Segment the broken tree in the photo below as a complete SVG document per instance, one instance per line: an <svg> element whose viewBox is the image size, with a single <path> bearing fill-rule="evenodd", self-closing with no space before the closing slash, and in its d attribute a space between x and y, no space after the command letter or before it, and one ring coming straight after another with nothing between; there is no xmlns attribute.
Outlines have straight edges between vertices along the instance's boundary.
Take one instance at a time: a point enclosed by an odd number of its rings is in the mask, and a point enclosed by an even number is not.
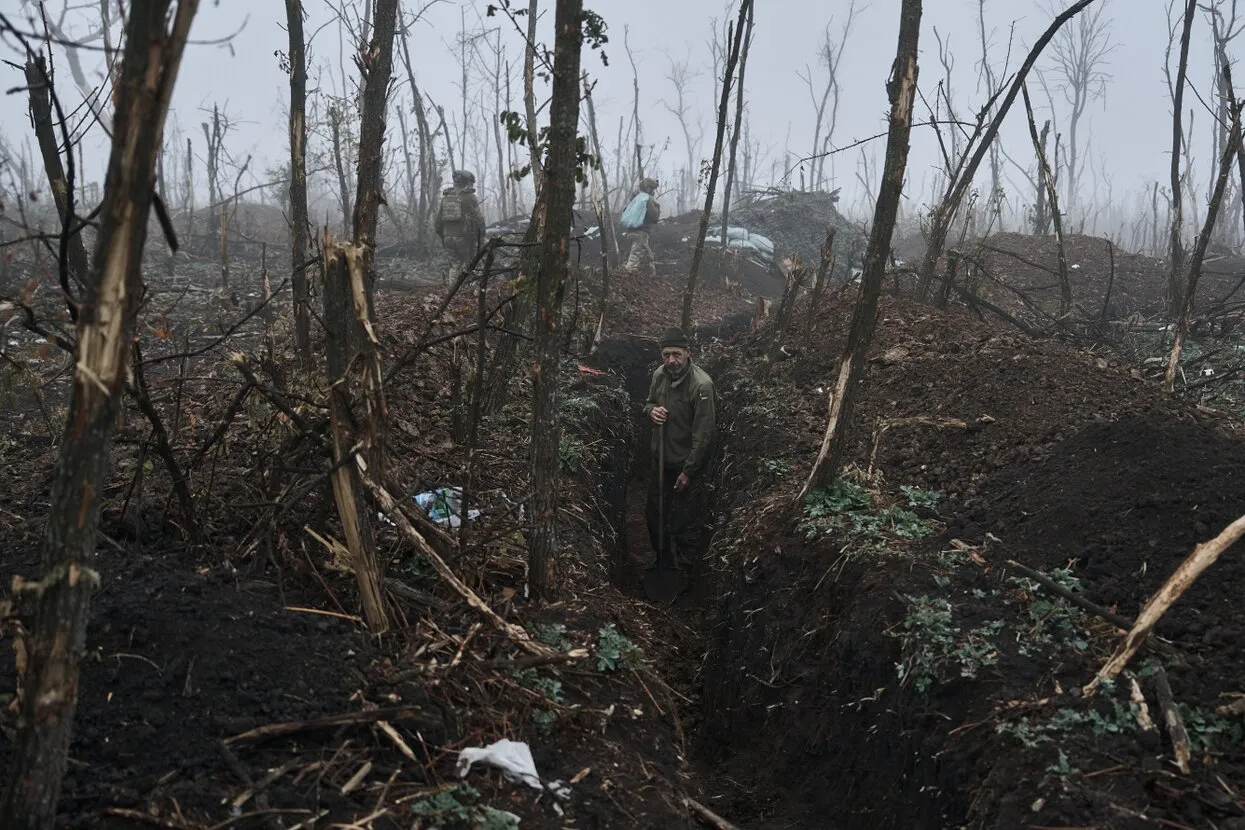
<svg viewBox="0 0 1245 830"><path fill-rule="evenodd" d="M692 331L692 311L700 265L703 255L704 245L711 216L718 176L720 171L723 152L724 136L729 109L731 84L742 49L742 42L748 23L752 0L742 0L738 18L732 31L731 44L724 71L717 117L717 126L713 158L710 166L704 206L698 230L698 234L683 298L681 325L685 332Z"/></svg>
<svg viewBox="0 0 1245 830"><path fill-rule="evenodd" d="M12 767L0 812L0 826L14 830L53 830L77 700L79 661L83 653L92 592L100 579L91 567L96 543L101 494L127 371L127 363L142 287L141 256L145 243L164 122L198 0L180 0L173 11L171 0L133 0L129 7L124 50L117 87L114 126L93 269L88 280L78 323L78 346L68 418L50 496L50 506L42 547L43 579L25 587L35 599L34 628L23 640L27 664L21 682L17 736L12 752Z"/></svg>
<svg viewBox="0 0 1245 830"><path fill-rule="evenodd" d="M801 499L813 488L821 486L836 477L841 466L858 386L864 374L865 362L876 324L878 305L905 175L918 73L917 57L922 8L920 0L904 0L901 12L897 53L887 85L888 97L891 105L885 166L874 212L872 227L861 279L861 291L835 389L831 394L828 421L818 456L800 495Z"/></svg>

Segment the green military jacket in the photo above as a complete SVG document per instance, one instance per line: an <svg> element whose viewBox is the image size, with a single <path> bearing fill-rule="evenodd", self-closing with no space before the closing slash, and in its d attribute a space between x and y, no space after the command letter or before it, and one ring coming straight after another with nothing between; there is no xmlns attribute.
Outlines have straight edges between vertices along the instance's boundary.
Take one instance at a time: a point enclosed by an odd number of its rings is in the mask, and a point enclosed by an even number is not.
<svg viewBox="0 0 1245 830"><path fill-rule="evenodd" d="M713 382L709 375L693 363L689 363L687 371L677 380L672 380L664 365L653 372L648 400L644 410L646 416L655 406L663 406L669 411L665 427L664 463L667 468L679 468L691 478L696 478L704 471L716 438L716 402ZM652 431L652 451L656 457L661 430L655 424Z"/></svg>

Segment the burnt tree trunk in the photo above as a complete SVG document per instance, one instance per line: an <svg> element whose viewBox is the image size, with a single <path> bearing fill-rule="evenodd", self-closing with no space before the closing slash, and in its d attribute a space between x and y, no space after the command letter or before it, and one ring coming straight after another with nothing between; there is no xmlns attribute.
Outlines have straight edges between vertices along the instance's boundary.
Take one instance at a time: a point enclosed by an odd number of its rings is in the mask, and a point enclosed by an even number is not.
<svg viewBox="0 0 1245 830"><path fill-rule="evenodd" d="M343 151L341 131L343 117L340 106L335 104L329 106L328 113L333 159L338 181L339 193L343 219L343 228L348 230L351 225L352 209L343 156Z"/></svg>
<svg viewBox="0 0 1245 830"><path fill-rule="evenodd" d="M1038 172L1040 187L1047 193L1050 209L1050 218L1053 224L1057 246L1057 271L1061 286L1060 321L1062 325L1072 308L1072 295L1056 182L1046 155L1044 142L1037 130L1029 93L1025 84L1022 92L1029 130L1039 165Z"/></svg>
<svg viewBox="0 0 1245 830"><path fill-rule="evenodd" d="M46 70L46 62L41 54L26 62L25 74L29 92L29 104L38 142L49 184L61 222L60 252L61 270L61 287L65 294L64 300L70 304L70 313L76 316L77 311L72 305L72 296L70 292L70 279L80 287L87 282L89 273L89 260L81 234L73 228L74 199L73 182L60 158L60 144L56 135L52 109L51 82ZM67 143L69 170L73 171L73 157Z"/></svg>
<svg viewBox="0 0 1245 830"><path fill-rule="evenodd" d="M1169 314L1172 320L1176 320L1180 313L1180 306L1184 292L1183 271L1184 250L1182 241L1183 211L1183 200L1181 194L1181 162L1183 147L1183 102L1192 27L1197 8L1197 0L1188 0L1184 13L1177 77L1173 91L1173 136L1170 166L1171 202L1171 219L1169 243L1169 266L1167 296Z"/></svg>
<svg viewBox="0 0 1245 830"><path fill-rule="evenodd" d="M749 5L742 50L739 61L739 70L736 94L735 118L730 143L726 178L723 195L722 214L722 247L725 252L728 246L728 230L732 192L736 177L737 150L742 129L745 91L744 85L747 61L752 37L754 18L753 6Z"/></svg>
<svg viewBox="0 0 1245 830"><path fill-rule="evenodd" d="M1039 180L1036 187L1036 205L1033 220L1033 235L1046 235L1050 222L1049 209L1047 203L1047 187ZM1045 121L1036 144L1041 148L1041 154L1045 155L1051 123L1049 119Z"/></svg>
<svg viewBox="0 0 1245 830"><path fill-rule="evenodd" d="M525 115L527 124L527 140L535 195L539 198L544 182L544 172L541 163L537 124L538 120L535 90L535 65L537 44L538 0L530 0L527 15L527 34L523 70Z"/></svg>
<svg viewBox="0 0 1245 830"><path fill-rule="evenodd" d="M587 122L592 149L596 158L595 172L599 186L599 199L596 207L602 232L602 241L604 253L603 264L607 273L610 267L618 267L619 250L615 225L613 221L609 201L610 190L606 167L603 161L604 156L598 132L595 107L592 94L592 87L585 72L583 80L584 100L588 117ZM602 307L603 311L607 299L608 289L608 275L603 290Z"/></svg>
<svg viewBox="0 0 1245 830"><path fill-rule="evenodd" d="M309 220L306 163L306 91L307 79L302 0L285 0L289 41L290 85L289 141L290 147L290 183L289 188L292 253L292 288L296 351L305 368L310 368L312 359L310 341L310 296L306 268L309 245Z"/></svg>
<svg viewBox="0 0 1245 830"><path fill-rule="evenodd" d="M903 0L896 57L887 87L891 107L886 158L861 280L861 291L847 345L840 364L839 375L830 403L828 421L820 450L800 497L834 479L841 468L856 397L876 323L878 305L906 170L913 108L918 76L918 49L922 7L921 0Z"/></svg>
<svg viewBox="0 0 1245 830"><path fill-rule="evenodd" d="M1184 341L1187 335L1193 310L1196 290L1205 257L1221 208L1233 164L1241 150L1241 102L1233 101L1231 105L1231 127L1222 156L1204 224L1190 259L1184 294L1180 307L1174 340L1165 375L1165 388L1169 393L1173 390ZM1227 87L1231 89L1229 68L1225 65L1223 72L1228 79Z"/></svg>
<svg viewBox="0 0 1245 830"><path fill-rule="evenodd" d="M392 71L393 44L396 26L398 0L376 0L372 42L368 45L367 58L356 60L364 77L357 174L357 190L352 223L355 244L364 246L369 298L373 287L372 259L375 246L380 204L383 200L383 148L386 125L387 97Z"/></svg>
<svg viewBox="0 0 1245 830"><path fill-rule="evenodd" d="M411 60L407 30L405 22L399 34L401 42L403 64L411 90L412 106L416 119L419 147L418 167L419 187L418 205L416 211L416 237L419 251L425 254L428 242L429 219L436 194L429 172L430 168L435 168L435 151L422 94L416 81Z"/></svg>
<svg viewBox="0 0 1245 830"><path fill-rule="evenodd" d="M738 20L734 27L732 41L725 67L717 116L717 126L713 156L706 188L705 203L698 230L698 234L683 298L681 324L685 333L692 330L692 312L697 282L721 164L727 115L729 110L731 82L741 51L741 44L746 25L747 16L752 6L752 0L741 0Z"/></svg>
<svg viewBox="0 0 1245 830"><path fill-rule="evenodd" d="M166 115L197 2L184 0L171 13L169 0L131 0L116 98L116 114L93 270L89 277L78 325L78 347L68 418L50 494L50 506L42 547L43 579L27 587L36 602L34 628L25 638L26 666L21 680L17 730L7 788L0 809L0 825L11 830L53 830L78 694L79 661L83 653L92 592L100 578L91 568L97 536L100 500L127 370L127 360L141 292L141 262L155 182L155 170Z"/></svg>
<svg viewBox="0 0 1245 830"><path fill-rule="evenodd" d="M540 267L536 275L535 353L532 368L532 425L531 464L534 493L530 539L528 576L531 595L537 599L548 598L556 588L557 528L560 423L558 401L561 309L568 270L576 179L581 51L583 36L583 0L556 0L554 58L548 150L542 189L546 192L546 230L541 238Z"/></svg>

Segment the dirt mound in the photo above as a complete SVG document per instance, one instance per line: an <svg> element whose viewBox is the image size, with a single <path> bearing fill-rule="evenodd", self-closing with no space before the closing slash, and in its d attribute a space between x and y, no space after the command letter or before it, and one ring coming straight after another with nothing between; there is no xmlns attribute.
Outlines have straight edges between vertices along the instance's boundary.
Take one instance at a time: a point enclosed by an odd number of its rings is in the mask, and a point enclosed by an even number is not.
<svg viewBox="0 0 1245 830"><path fill-rule="evenodd" d="M1041 330L1049 329L1060 313L1061 289L1058 267L1058 247L1054 237L1001 233L956 245L953 252L961 258L953 283L962 302L965 289L1025 324ZM1065 248L1072 294L1074 319L1085 321L1123 321L1130 317L1148 319L1166 316L1167 261L1121 250L1109 240L1076 234L1065 236ZM1220 255L1208 257L1199 282L1197 308L1204 312L1221 309L1239 295L1245 273L1241 259ZM950 263L946 256L938 266L940 275L948 275Z"/></svg>
<svg viewBox="0 0 1245 830"><path fill-rule="evenodd" d="M1128 617L1192 548L1245 510L1245 499L1223 486L1245 469L1245 446L1222 417L1174 402L1118 365L1053 342L1032 340L890 298L884 304L853 440L854 490L826 492L807 505L792 504L824 427L825 397L848 324L845 299L837 294L811 316L802 308L787 343L798 344L795 358L759 372L759 338L717 352L726 438L723 491L731 495L730 518L713 542L721 599L705 673L702 756L723 759L716 770L743 786L724 811L747 826L1129 826L1127 816L1145 814L1184 824L1200 810L1217 820L1245 815L1239 794L1245 782L1245 726L1214 713L1223 693L1240 690L1242 628L1229 616L1245 567L1222 567L1165 624L1188 668L1169 667L1175 692L1198 731L1203 765L1179 785L1147 759L1170 748L1136 734L1126 690L1085 702L1068 693L1088 680L1117 639L1112 627L1026 582L1005 565L1009 557L1064 580ZM873 471L869 469L875 429L882 432ZM1111 776L1088 775L1111 766Z"/></svg>

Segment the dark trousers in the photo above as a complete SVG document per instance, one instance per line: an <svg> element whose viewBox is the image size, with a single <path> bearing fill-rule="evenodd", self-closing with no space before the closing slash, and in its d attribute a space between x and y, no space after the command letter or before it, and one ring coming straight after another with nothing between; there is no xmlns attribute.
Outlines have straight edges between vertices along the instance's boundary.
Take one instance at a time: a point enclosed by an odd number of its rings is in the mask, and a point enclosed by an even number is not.
<svg viewBox="0 0 1245 830"><path fill-rule="evenodd" d="M674 485L682 469L666 468L659 476L655 470L649 481L646 505L646 518L652 547L660 562L662 558L662 541L658 522L661 503L660 495L664 494L665 519L664 524L665 552L672 555L669 560L679 569L690 571L700 555L705 521L705 489L701 480L703 476L695 478L683 492L675 492Z"/></svg>

